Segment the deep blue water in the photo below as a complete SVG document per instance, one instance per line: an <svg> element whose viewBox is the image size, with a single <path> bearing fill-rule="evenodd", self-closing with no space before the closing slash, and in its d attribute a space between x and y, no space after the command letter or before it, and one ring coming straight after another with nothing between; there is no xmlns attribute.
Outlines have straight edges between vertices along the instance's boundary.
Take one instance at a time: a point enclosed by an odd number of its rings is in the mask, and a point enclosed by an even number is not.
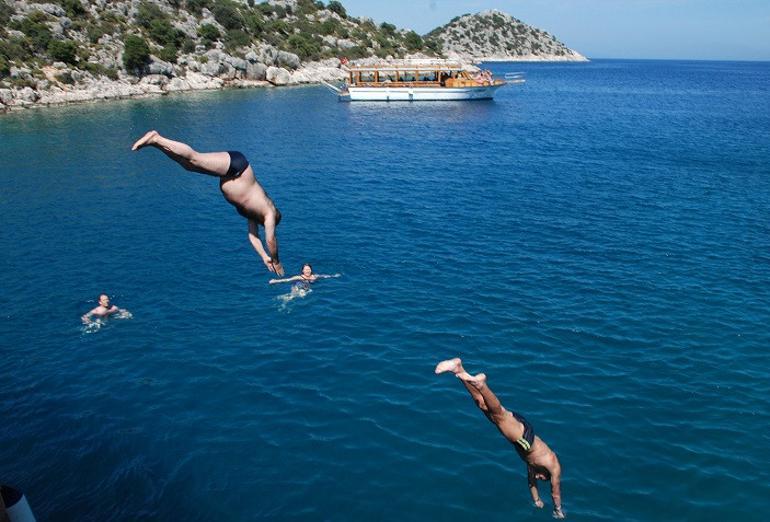
<svg viewBox="0 0 770 522"><path fill-rule="evenodd" d="M770 330L770 63L597 61L587 64L492 64L495 72L526 71L528 84L503 89L492 103L343 104L322 88L228 91L28 111L0 116L0 479L23 487L40 520L549 520L548 485L540 485L548 510L530 508L524 466L454 378L432 374L437 360L460 355L470 372L484 371L505 406L525 415L562 461L564 509L573 520L765 520L770 509ZM320 273L343 273L341 279L319 282L307 297L284 303L247 241L245 221L221 198L215 179L183 171L155 149L130 153L131 142L151 127L203 150L243 150L284 216L278 232L283 261L294 274L306 260ZM88 333L78 321L103 291L135 316Z"/></svg>

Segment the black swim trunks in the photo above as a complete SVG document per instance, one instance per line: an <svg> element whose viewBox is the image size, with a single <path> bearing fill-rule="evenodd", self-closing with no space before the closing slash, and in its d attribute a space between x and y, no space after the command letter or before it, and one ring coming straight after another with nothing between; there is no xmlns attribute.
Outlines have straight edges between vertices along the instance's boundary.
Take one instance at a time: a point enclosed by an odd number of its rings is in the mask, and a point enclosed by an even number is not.
<svg viewBox="0 0 770 522"><path fill-rule="evenodd" d="M247 160L244 155L240 152L236 151L228 151L230 158L230 163L226 176L238 177L248 168L249 164Z"/></svg>
<svg viewBox="0 0 770 522"><path fill-rule="evenodd" d="M523 436L516 441L516 446L517 451L522 450L526 453L530 451L533 444L535 435L532 425L522 416L512 411L511 412L514 418L523 424L524 428Z"/></svg>

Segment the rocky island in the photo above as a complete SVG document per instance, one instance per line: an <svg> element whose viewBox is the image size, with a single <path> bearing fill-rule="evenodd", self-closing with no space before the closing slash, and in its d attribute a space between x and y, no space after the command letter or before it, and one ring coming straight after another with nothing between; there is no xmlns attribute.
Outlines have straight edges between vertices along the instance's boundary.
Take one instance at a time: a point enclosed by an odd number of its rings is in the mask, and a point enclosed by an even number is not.
<svg viewBox="0 0 770 522"><path fill-rule="evenodd" d="M459 17L423 36L385 22L378 25L371 19L350 17L340 1L296 0L243 1L233 0L51 0L43 4L25 0L0 0L0 112L24 107L228 87L278 86L342 80L347 76L338 59L346 56L351 62L385 60L409 57L446 57L468 61L525 59L530 60L586 60L578 53L566 47L549 34L529 26L502 12L490 11Z"/></svg>

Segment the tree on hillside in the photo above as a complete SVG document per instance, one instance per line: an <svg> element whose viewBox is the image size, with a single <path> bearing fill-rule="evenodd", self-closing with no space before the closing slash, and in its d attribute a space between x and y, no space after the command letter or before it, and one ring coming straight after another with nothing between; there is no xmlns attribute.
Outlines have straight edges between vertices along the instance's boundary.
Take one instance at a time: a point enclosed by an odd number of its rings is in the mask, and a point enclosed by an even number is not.
<svg viewBox="0 0 770 522"><path fill-rule="evenodd" d="M327 9L337 14L343 18L347 18L347 14L345 8L338 0L333 0L328 3Z"/></svg>
<svg viewBox="0 0 770 522"><path fill-rule="evenodd" d="M150 50L146 41L139 36L133 35L127 35L124 41L125 46L123 56L123 63L128 71L139 72L150 62Z"/></svg>
<svg viewBox="0 0 770 522"><path fill-rule="evenodd" d="M423 44L422 38L414 31L409 31L406 35L405 39L405 43L409 51L416 51L422 48Z"/></svg>

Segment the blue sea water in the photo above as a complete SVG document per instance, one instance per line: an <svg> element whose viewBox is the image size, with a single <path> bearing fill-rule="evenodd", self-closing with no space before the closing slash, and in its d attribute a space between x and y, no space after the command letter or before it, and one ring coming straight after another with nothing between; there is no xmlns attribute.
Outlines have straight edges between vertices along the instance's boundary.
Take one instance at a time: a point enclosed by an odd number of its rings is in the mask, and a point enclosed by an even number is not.
<svg viewBox="0 0 770 522"><path fill-rule="evenodd" d="M540 485L548 510L531 508L523 464L453 377L432 374L438 360L460 355L471 373L483 371L504 405L525 415L562 460L564 509L573 520L766 520L770 507L770 223L770 63L618 61L597 60L588 64L490 64L494 72L525 71L528 83L503 89L492 102L396 104L339 103L324 88L226 91L28 111L0 116L0 480L22 486L41 521L187 520L550 520L548 486ZM130 153L130 143L151 127L202 150L242 150L284 216L278 232L283 261L293 274L308 260L318 273L342 273L342 278L319 282L305 298L285 299L290 287L268 286L269 275L248 244L246 222L222 199L215 179L183 171L155 149ZM102 291L134 315L88 331L78 321Z"/></svg>

